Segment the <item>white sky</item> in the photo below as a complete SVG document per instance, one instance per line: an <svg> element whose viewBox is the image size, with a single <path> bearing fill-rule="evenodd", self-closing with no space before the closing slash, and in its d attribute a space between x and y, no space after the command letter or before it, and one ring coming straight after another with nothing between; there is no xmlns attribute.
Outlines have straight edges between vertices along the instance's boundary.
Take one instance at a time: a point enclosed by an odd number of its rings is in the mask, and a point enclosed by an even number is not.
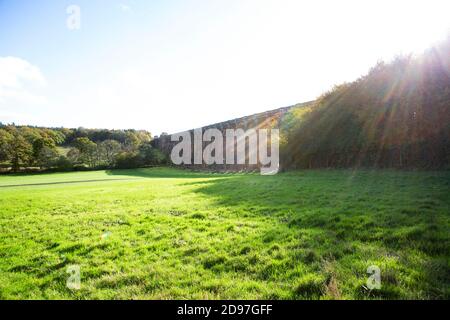
<svg viewBox="0 0 450 320"><path fill-rule="evenodd" d="M0 122L51 126L148 129L155 134L176 132L313 99L336 84L353 80L363 74L380 59L390 59L396 54L421 51L444 37L450 30L450 1L311 1L263 0L123 1L78 1L81 9L81 29L73 31L66 29L66 5L55 6L54 2L44 0L38 9L15 4L11 0L0 5L0 44ZM24 19L12 19L19 14Z"/></svg>

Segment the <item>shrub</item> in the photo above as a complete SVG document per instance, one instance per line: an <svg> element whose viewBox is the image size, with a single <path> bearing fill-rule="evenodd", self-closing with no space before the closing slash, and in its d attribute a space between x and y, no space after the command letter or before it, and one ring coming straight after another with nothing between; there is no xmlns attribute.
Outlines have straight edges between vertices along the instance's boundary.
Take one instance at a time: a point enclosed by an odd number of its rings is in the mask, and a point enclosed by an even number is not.
<svg viewBox="0 0 450 320"><path fill-rule="evenodd" d="M65 171L73 169L73 163L65 156L61 156L56 160L55 165L55 166L58 170L62 170Z"/></svg>
<svg viewBox="0 0 450 320"><path fill-rule="evenodd" d="M152 147L150 143L145 143L140 146L139 151L139 155L141 159L143 165L158 165L163 164L167 162L166 156L159 150L153 147Z"/></svg>
<svg viewBox="0 0 450 320"><path fill-rule="evenodd" d="M138 153L132 152L120 152L115 158L115 166L116 168L125 169L136 168L142 166L142 160Z"/></svg>

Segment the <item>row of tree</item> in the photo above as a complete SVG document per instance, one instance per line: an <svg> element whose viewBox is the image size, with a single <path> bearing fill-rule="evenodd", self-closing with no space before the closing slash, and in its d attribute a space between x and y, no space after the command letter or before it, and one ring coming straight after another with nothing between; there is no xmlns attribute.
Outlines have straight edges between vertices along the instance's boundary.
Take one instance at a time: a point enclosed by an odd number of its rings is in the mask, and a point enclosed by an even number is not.
<svg viewBox="0 0 450 320"><path fill-rule="evenodd" d="M166 157L160 152L151 146L151 135L148 131L125 130L99 130L89 129L43 128L26 126L4 125L0 124L0 166L14 172L29 168L62 170L94 168L129 168L166 163Z"/></svg>
<svg viewBox="0 0 450 320"><path fill-rule="evenodd" d="M402 56L389 63L379 63L366 75L356 81L338 86L318 99L308 112L302 113L292 121L293 116L288 117L282 149L281 159L285 168L354 167L352 166L414 168L450 168L450 39L418 56Z"/></svg>

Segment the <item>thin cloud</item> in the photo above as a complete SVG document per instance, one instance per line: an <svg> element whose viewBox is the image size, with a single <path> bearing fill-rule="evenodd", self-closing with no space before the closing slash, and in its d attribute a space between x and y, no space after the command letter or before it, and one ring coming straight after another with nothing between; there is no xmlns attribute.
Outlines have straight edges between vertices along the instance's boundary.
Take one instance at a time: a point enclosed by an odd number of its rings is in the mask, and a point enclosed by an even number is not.
<svg viewBox="0 0 450 320"><path fill-rule="evenodd" d="M43 96L36 93L36 91L46 86L47 82L44 76L38 67L21 58L8 56L10 57L0 57L0 103L3 103L13 101L28 103L41 104L46 102L46 98Z"/></svg>
<svg viewBox="0 0 450 320"><path fill-rule="evenodd" d="M118 5L119 9L124 12L128 13L132 12L132 11L131 7L123 3L122 3Z"/></svg>

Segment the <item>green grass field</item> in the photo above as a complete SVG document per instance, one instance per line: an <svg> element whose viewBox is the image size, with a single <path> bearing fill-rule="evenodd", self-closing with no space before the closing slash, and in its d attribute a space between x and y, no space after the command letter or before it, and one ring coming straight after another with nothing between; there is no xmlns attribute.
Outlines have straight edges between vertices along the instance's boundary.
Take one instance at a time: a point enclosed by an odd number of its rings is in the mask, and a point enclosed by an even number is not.
<svg viewBox="0 0 450 320"><path fill-rule="evenodd" d="M273 176L262 176L255 174L211 174L165 169L126 170L7 176L0 176L0 299L7 299L255 299L450 299L450 293L450 172L422 172L326 170L289 172ZM373 264L381 269L381 290L366 290L367 268ZM81 290L71 290L66 287L67 269L71 265L79 265L81 269Z"/></svg>

